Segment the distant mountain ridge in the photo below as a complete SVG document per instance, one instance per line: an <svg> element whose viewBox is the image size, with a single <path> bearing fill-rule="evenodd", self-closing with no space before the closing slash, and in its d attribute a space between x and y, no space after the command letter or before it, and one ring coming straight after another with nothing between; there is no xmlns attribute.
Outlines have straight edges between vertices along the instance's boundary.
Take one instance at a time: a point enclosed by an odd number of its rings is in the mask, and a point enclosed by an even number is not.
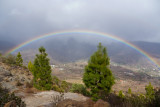
<svg viewBox="0 0 160 107"><path fill-rule="evenodd" d="M15 44L13 43L1 40L0 41L0 52L4 53L15 46Z"/></svg>
<svg viewBox="0 0 160 107"><path fill-rule="evenodd" d="M33 43L21 49L22 52L26 59L30 57L32 57L31 60L38 51L39 46L43 46L46 48L47 52L51 58L57 61L62 62L72 62L83 59L87 59L96 51L97 47L97 39L96 43L93 41L86 42L75 38L69 37L71 38L57 38L45 40ZM147 60L144 56L137 51L119 42L114 42L108 43L104 42L101 44L107 47L107 51L111 60L112 61L119 64L123 64L132 65L139 64L145 63L145 60ZM137 46L151 55L156 58L160 58L160 43L156 43L140 41L131 42L131 43ZM1 45L0 49L6 51L7 49L11 49L13 46L13 44L11 43L4 42L0 42Z"/></svg>
<svg viewBox="0 0 160 107"><path fill-rule="evenodd" d="M140 41L136 41L138 42L133 42L133 44L134 44L148 53L157 58L160 58L160 43L148 42Z"/></svg>

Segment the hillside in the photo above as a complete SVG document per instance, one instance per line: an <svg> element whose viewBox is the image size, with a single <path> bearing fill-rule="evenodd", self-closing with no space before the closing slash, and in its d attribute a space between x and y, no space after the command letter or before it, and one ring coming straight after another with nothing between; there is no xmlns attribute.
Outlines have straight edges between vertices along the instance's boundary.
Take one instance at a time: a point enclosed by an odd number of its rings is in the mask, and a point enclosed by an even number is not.
<svg viewBox="0 0 160 107"><path fill-rule="evenodd" d="M4 53L5 52L14 47L12 46L15 46L15 44L11 42L0 40L0 52Z"/></svg>
<svg viewBox="0 0 160 107"><path fill-rule="evenodd" d="M124 68L126 67L116 66L111 66L111 69L116 79L116 84L112 87L114 87L113 90L117 92L118 90L122 90L126 91L129 89L125 87L129 87L131 88L133 92L140 92L144 93L145 91L145 87L150 81L155 87L159 87L160 85L160 81L159 83L160 77L152 77L144 72L135 72L130 69ZM62 64L56 65L56 67L51 70L53 70L52 74L58 77L62 80L65 80L72 83L79 83L83 84L82 79L84 71L84 68L87 63L86 61L82 60L77 62ZM136 89L135 87L136 85Z"/></svg>
<svg viewBox="0 0 160 107"><path fill-rule="evenodd" d="M133 44L134 44L142 49L153 56L157 58L160 58L160 43L148 42L140 41L136 41L138 42L133 42Z"/></svg>
<svg viewBox="0 0 160 107"><path fill-rule="evenodd" d="M25 62L26 65L30 60L33 61L34 57L37 52L37 50L40 46L44 46L46 49L50 59L51 59L51 64L58 64L71 62L75 62L79 60L88 60L88 59L92 53L96 50L96 44L90 41L91 42L82 41L72 37L64 38L66 39L58 38L58 37L53 39L47 40L49 39L30 44L23 48L18 51L22 51L21 52ZM151 63L147 60L147 58L142 55L137 51L121 43L116 42L112 42L106 43L103 41L105 46L107 47L107 49L111 62L112 65L116 65L127 68L128 69L132 69L133 71L140 72L145 72L150 75L157 76L159 75L158 69ZM155 60L159 60L159 43L144 42L138 41L140 42L131 42L134 44L145 50L147 52L153 56L154 56Z"/></svg>
<svg viewBox="0 0 160 107"><path fill-rule="evenodd" d="M122 101L121 100L118 96L119 91L121 90L125 93L127 93L129 87L130 88L131 88L133 93L134 93L137 97L139 93L144 94L146 93L145 88L147 84L148 86L148 82L151 82L154 87L158 87L160 86L159 77L153 77L149 75L148 75L144 72L136 72L121 66L119 66L113 63L113 66L110 66L115 78L115 83L112 88L112 91L104 101L102 100L98 100L97 102L93 102L90 98L91 97L86 95L83 93L84 89L82 92L76 92L75 90L75 93L70 92L72 88L74 83L83 84L82 79L83 74L84 72L84 68L87 63L84 59L79 61L67 63L53 63L55 64L52 68L53 87L55 87L55 82L57 86L51 90L50 91L46 91L35 89L32 82L33 77L31 72L25 67L19 67L15 65L10 65L6 63L8 62L3 63L3 62L4 61L0 62L0 82L2 85L2 87L7 89L11 92L14 92L16 96L20 97L25 103L27 107L35 107L44 106L49 107L47 106L54 107L68 107L69 104L72 107L84 107L84 105L87 107L110 107L110 104L114 107L121 104L121 106L119 107L123 107L124 102ZM63 89L62 85L62 83L68 84L64 89L67 90L62 93L60 89ZM11 102L9 102L5 104L9 104ZM118 100L114 99L118 98Z"/></svg>

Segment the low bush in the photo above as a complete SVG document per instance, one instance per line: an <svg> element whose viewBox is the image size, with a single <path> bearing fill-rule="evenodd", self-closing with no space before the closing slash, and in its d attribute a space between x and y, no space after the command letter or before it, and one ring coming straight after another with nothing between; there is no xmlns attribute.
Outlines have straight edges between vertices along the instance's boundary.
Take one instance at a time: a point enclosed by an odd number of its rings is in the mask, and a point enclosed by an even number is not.
<svg viewBox="0 0 160 107"><path fill-rule="evenodd" d="M16 65L16 57L10 54L11 55L5 56L7 57L2 57L2 62L10 65Z"/></svg>
<svg viewBox="0 0 160 107"><path fill-rule="evenodd" d="M11 101L15 101L15 102L17 106L18 107L26 107L25 103L21 100L22 99L14 95L14 93L9 94L9 93L7 89L3 89L0 84L0 107L2 107L7 103Z"/></svg>
<svg viewBox="0 0 160 107"><path fill-rule="evenodd" d="M16 86L22 86L23 84L18 80L16 84Z"/></svg>
<svg viewBox="0 0 160 107"><path fill-rule="evenodd" d="M26 82L26 88L32 88L33 86L33 81L29 82Z"/></svg>
<svg viewBox="0 0 160 107"><path fill-rule="evenodd" d="M34 90L31 88L26 88L25 91L27 93L34 93Z"/></svg>
<svg viewBox="0 0 160 107"><path fill-rule="evenodd" d="M53 90L60 92L68 92L70 89L71 84L65 81L63 81L59 80L56 76L53 76L52 79L53 87L52 85Z"/></svg>
<svg viewBox="0 0 160 107"><path fill-rule="evenodd" d="M90 93L84 85L80 84L72 84L72 86L70 90L72 92L76 93L80 93L84 95L85 96L90 96Z"/></svg>
<svg viewBox="0 0 160 107"><path fill-rule="evenodd" d="M52 79L53 85L60 85L60 80L55 76L53 76Z"/></svg>
<svg viewBox="0 0 160 107"><path fill-rule="evenodd" d="M60 95L55 95L51 97L51 102L53 102L54 106L57 106L57 104L65 99L64 97L64 93L60 93Z"/></svg>
<svg viewBox="0 0 160 107"><path fill-rule="evenodd" d="M52 87L54 91L63 92L65 91L57 85L53 85Z"/></svg>
<svg viewBox="0 0 160 107"><path fill-rule="evenodd" d="M121 107L160 107L160 89L156 90L154 90L153 86L150 84L146 86L146 94L138 94L134 93L136 94L131 93L131 91L125 94L123 94L121 90L119 93L119 95L117 95L113 93L112 93L108 95L106 100L104 101L108 101L111 105L113 107L118 107L116 106Z"/></svg>

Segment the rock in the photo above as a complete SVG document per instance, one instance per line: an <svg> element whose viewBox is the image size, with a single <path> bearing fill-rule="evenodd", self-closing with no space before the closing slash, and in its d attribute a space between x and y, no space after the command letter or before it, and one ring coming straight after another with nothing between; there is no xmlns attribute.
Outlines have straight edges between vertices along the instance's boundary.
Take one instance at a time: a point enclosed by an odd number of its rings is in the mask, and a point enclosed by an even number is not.
<svg viewBox="0 0 160 107"><path fill-rule="evenodd" d="M56 107L93 107L93 106L95 103L90 99L89 99L86 101L77 101L69 99L64 100L59 102L58 103ZM102 107L103 107L103 106L102 105ZM107 107L108 107L108 106L107 105Z"/></svg>
<svg viewBox="0 0 160 107"><path fill-rule="evenodd" d="M58 102L57 107L83 107L78 105L78 101L73 100L69 99L68 99Z"/></svg>
<svg viewBox="0 0 160 107"><path fill-rule="evenodd" d="M4 105L4 107L17 107L16 104L17 103L13 100L9 102Z"/></svg>
<svg viewBox="0 0 160 107"><path fill-rule="evenodd" d="M6 70L4 73L4 76L12 76L11 72Z"/></svg>
<svg viewBox="0 0 160 107"><path fill-rule="evenodd" d="M24 82L25 80L25 78L23 76L21 79L21 82Z"/></svg>
<svg viewBox="0 0 160 107"><path fill-rule="evenodd" d="M110 104L109 103L104 101L100 99L101 100L98 100L94 106L95 107L110 107Z"/></svg>
<svg viewBox="0 0 160 107"><path fill-rule="evenodd" d="M96 103L90 99L87 99L84 103L84 105L83 103L84 107L94 107L92 106Z"/></svg>
<svg viewBox="0 0 160 107"><path fill-rule="evenodd" d="M38 106L39 107L57 107L52 103L47 104Z"/></svg>
<svg viewBox="0 0 160 107"><path fill-rule="evenodd" d="M3 81L3 76L0 75L0 82Z"/></svg>

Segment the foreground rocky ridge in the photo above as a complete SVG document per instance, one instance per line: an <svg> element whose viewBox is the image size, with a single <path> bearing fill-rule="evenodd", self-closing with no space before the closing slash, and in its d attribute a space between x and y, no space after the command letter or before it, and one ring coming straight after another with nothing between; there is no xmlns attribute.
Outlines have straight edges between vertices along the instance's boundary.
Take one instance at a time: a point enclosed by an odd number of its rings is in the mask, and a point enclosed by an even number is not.
<svg viewBox="0 0 160 107"><path fill-rule="evenodd" d="M31 73L26 69L22 67L12 66L10 66L0 62L0 82L2 85L2 87L9 89L9 91L13 92L17 90L19 90L19 85L21 88L25 88L25 85L26 83L31 81L33 77Z"/></svg>
<svg viewBox="0 0 160 107"><path fill-rule="evenodd" d="M14 92L16 96L17 96L21 97L24 102L25 102L27 107L109 107L115 101L118 90L123 87L125 89L121 89L125 92L127 91L130 86L132 90L133 89L136 89L135 92L141 92L145 87L145 83L147 86L148 82L147 80L152 80L153 83L155 79L149 76L148 76L137 74L139 73L129 72L128 70L120 68L117 69L117 66L116 68L112 67L113 73L116 77L120 77L116 80L116 84L112 88L114 92L112 97L112 93L110 97L111 99L109 100L104 100L109 102L105 102L101 100L94 102L91 99L80 94L67 92L68 93L62 93L64 94L51 90L53 91L40 91L32 87L27 87L26 83L31 82L31 81L33 77L31 73L26 69L23 67L10 66L0 62L0 82L4 88L6 88L10 90L10 92ZM57 75L57 76L60 75L64 77L69 74L71 76L67 78L78 76L76 77L80 77L83 73L82 71L83 71L82 67L84 67L83 63L82 65L76 64L75 66L71 66L74 64L69 64L64 67L61 66L60 68L56 67L57 71L53 70ZM122 101L118 99L119 104L114 104L117 105L122 104L121 106L123 105ZM66 71L65 67L70 71L66 72ZM7 104L12 103L15 101L12 101ZM142 77L142 80L137 79ZM73 76L73 72L75 73Z"/></svg>
<svg viewBox="0 0 160 107"><path fill-rule="evenodd" d="M89 98L77 93L69 93L71 92L65 93L61 93L54 91L40 91L34 88L30 88L26 86L26 83L30 83L33 78L32 74L26 69L22 67L13 66L7 65L3 63L0 62L0 82L2 86L2 87L7 89L11 92L14 92L16 96L19 96L25 102L27 107L92 107L85 101L88 101L89 99ZM13 101L9 101L11 102L6 103L5 107L9 107L13 104L15 104L15 102ZM97 104L90 100L89 103L90 102L92 102L92 106L95 104ZM97 107L99 106L94 106ZM106 104L108 104L107 102Z"/></svg>

